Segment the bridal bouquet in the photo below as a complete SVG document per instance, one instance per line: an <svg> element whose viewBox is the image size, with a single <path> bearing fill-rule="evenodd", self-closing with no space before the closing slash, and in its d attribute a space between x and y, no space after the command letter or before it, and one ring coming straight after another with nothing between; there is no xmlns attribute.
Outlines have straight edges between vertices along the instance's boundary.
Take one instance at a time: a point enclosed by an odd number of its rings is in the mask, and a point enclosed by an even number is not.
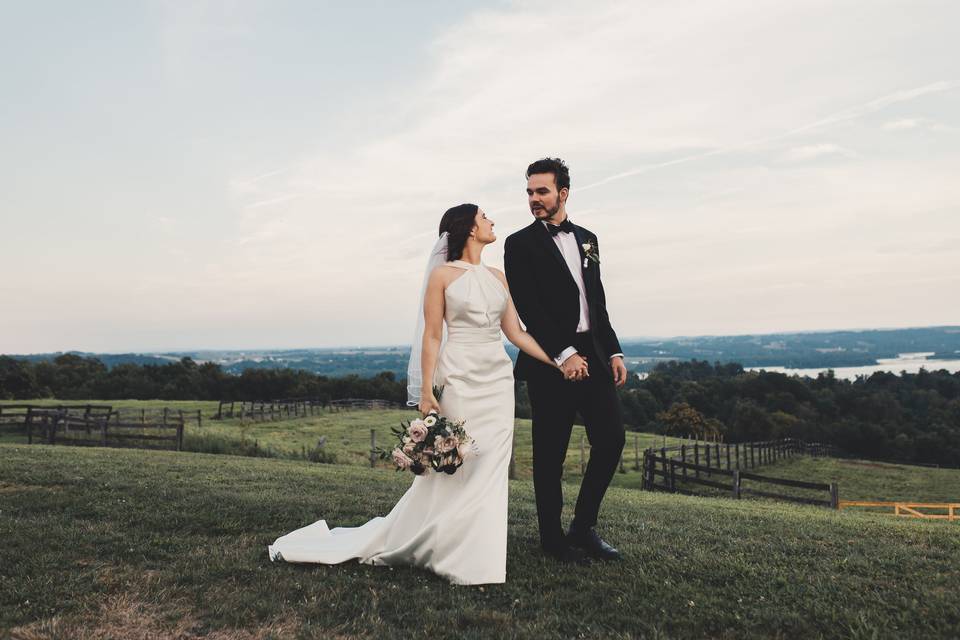
<svg viewBox="0 0 960 640"><path fill-rule="evenodd" d="M391 429L399 441L397 446L390 452L381 452L380 458L392 460L397 466L397 470L408 470L420 476L430 469L452 475L463 463L464 459L474 451L474 441L467 434L463 427L465 420L453 421L433 411L423 418L418 418Z"/></svg>

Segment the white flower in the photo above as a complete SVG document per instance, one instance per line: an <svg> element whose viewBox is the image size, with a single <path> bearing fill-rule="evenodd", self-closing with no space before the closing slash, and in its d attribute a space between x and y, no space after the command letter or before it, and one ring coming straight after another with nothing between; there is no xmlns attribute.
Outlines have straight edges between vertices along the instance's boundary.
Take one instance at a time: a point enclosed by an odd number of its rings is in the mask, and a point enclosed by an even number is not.
<svg viewBox="0 0 960 640"><path fill-rule="evenodd" d="M582 247L585 252L587 252L591 250L592 245L588 242L589 243L582 243Z"/></svg>
<svg viewBox="0 0 960 640"><path fill-rule="evenodd" d="M437 418L433 415L428 415L427 417L423 419L423 423L428 427L431 427L436 424L437 420Z"/></svg>

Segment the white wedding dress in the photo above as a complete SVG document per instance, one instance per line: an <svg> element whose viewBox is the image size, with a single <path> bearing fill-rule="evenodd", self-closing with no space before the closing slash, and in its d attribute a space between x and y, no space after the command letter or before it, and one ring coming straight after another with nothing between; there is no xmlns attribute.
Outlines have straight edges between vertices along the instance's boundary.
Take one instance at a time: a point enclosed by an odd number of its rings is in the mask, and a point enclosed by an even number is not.
<svg viewBox="0 0 960 640"><path fill-rule="evenodd" d="M464 427L477 444L476 453L466 458L464 464L452 475L431 471L413 478L412 484L386 516L375 517L359 527L328 528L324 519L280 537L267 548L271 559L289 562L334 564L353 559L372 565L412 565L426 568L456 584L504 583L506 575L508 476L514 424L514 383L512 364L502 342L500 320L507 307L508 293L500 281L486 266L455 260L445 264L465 270L445 291L445 318L448 336L439 355L434 384L444 387L439 403L444 417L466 420Z"/></svg>

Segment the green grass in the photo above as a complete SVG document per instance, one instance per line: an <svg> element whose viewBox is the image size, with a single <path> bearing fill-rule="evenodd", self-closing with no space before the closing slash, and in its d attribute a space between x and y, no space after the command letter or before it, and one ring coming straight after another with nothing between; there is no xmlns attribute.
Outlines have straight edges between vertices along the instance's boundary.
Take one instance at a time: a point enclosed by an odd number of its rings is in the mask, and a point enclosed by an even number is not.
<svg viewBox="0 0 960 640"><path fill-rule="evenodd" d="M422 569L374 567L352 562L334 566L270 563L265 547L278 536L323 517L333 526L355 526L387 512L409 485L410 476L346 465L319 465L300 461L157 451L4 444L0 450L0 627L17 637L58 638L140 637L315 638L638 637L661 638L951 638L960 635L957 588L960 572L960 530L955 523L911 521L770 502L688 497L611 488L602 508L600 531L625 553L624 562L570 569L543 558L537 551L535 510L530 481L511 482L507 583L482 587L454 586ZM568 517L575 496L567 492Z"/></svg>
<svg viewBox="0 0 960 640"><path fill-rule="evenodd" d="M322 436L326 436L325 449L334 455L337 464L369 467L370 430L375 428L377 447L386 448L392 444L390 428L419 415L414 410L370 410L344 411L271 422L247 422L241 425L239 418L215 421L208 418L216 413L218 402L114 401L84 401L28 401L32 404L109 404L126 411L161 409L165 406L176 409L202 410L204 415L203 427L197 427L196 422L187 422L184 435L186 449L202 452L273 457L302 458L304 449L311 450ZM614 481L615 486L640 487L641 474L635 470L635 439L639 449L641 463L643 450L652 445L662 445L664 438L653 434L628 432L624 458L625 474L618 474ZM515 450L517 479L532 478L532 442L530 420L518 419L515 423ZM580 482L580 438L584 438L586 453L589 457L589 446L583 426L574 426L564 472L565 479ZM26 443L26 436L0 432L0 443ZM378 468L393 469L390 462L378 461ZM668 445L680 440L666 438ZM1 404L14 404L7 400Z"/></svg>
<svg viewBox="0 0 960 640"><path fill-rule="evenodd" d="M835 482L839 483L841 500L872 501L952 502L960 503L960 470L931 468L913 465L882 463L866 460L826 458L798 457L760 468L757 473L774 477L821 482Z"/></svg>

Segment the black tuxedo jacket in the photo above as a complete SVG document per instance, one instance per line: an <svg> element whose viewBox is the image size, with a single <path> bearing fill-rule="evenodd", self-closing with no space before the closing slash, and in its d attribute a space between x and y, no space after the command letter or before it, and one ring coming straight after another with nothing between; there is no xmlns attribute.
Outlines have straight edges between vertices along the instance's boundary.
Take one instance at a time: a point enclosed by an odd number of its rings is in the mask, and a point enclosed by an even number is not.
<svg viewBox="0 0 960 640"><path fill-rule="evenodd" d="M513 300L520 318L530 333L551 358L557 358L566 347L575 346L576 331L580 316L579 290L561 253L551 234L540 220L535 220L531 225L512 234L505 241L504 265ZM600 264L590 260L582 271L588 306L588 315L594 347L603 361L601 369L610 375L609 358L612 354L623 352L610 322L605 304L605 296L600 275ZM550 376L563 376L558 370L520 351L515 368L515 379L528 380ZM574 225L574 232L582 261L585 257L582 244L590 242L598 248L597 237L585 228Z"/></svg>

